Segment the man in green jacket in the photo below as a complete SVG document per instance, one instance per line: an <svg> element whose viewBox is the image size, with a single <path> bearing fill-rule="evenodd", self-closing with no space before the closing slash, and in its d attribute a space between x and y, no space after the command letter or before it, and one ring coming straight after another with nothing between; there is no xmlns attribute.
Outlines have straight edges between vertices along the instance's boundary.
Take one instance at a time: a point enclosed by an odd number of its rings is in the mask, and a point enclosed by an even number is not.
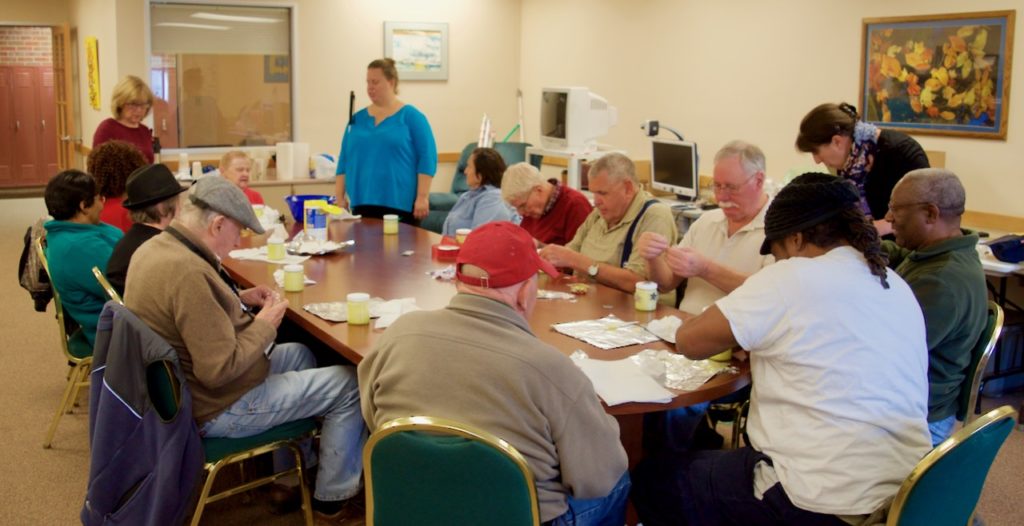
<svg viewBox="0 0 1024 526"><path fill-rule="evenodd" d="M943 441L951 434L956 419L957 401L971 358L971 351L983 333L987 319L987 293L984 273L976 251L978 234L960 228L961 218L965 208L965 191L958 177L948 170L928 168L911 171L894 187L885 219L892 224L896 240L882 243L889 256L889 264L911 287L921 307L925 320L929 353L929 426L934 446Z"/></svg>

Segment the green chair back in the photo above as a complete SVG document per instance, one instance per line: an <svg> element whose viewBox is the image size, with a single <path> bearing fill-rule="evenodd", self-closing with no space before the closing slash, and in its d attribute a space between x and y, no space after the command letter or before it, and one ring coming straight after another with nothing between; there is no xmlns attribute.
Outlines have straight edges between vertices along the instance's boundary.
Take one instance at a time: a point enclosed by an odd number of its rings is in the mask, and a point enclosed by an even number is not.
<svg viewBox="0 0 1024 526"><path fill-rule="evenodd" d="M367 500L367 524L381 526L416 524L420 526L463 524L487 524L493 526L539 525L539 512L533 476L522 455L506 442L484 431L448 420L419 416L394 420L384 425L370 437L364 450L364 471Z"/></svg>
<svg viewBox="0 0 1024 526"><path fill-rule="evenodd" d="M986 326L979 340L971 352L971 360L966 372L960 391L956 416L958 420L968 423L974 418L983 378L988 362L994 351L997 342L1001 334L1004 321L1004 313L1001 307L993 301L988 301L988 314Z"/></svg>
<svg viewBox="0 0 1024 526"><path fill-rule="evenodd" d="M887 522L887 526L930 526L938 524L964 525L969 524L990 467L1001 446L1013 428L1015 412L1010 406L1002 406L982 416L955 433L948 439L937 446L921 460L900 487L891 506Z"/></svg>

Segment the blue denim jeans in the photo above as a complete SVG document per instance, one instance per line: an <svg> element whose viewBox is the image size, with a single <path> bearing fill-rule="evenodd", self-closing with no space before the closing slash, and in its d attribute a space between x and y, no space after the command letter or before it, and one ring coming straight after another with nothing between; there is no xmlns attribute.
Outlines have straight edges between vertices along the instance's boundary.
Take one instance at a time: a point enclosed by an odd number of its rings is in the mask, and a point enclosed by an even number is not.
<svg viewBox="0 0 1024 526"><path fill-rule="evenodd" d="M937 421L928 423L928 426L931 437L933 447L937 446L951 435L956 422L956 415L952 415L944 419Z"/></svg>
<svg viewBox="0 0 1024 526"><path fill-rule="evenodd" d="M323 416L315 498L325 501L345 500L359 492L362 469L362 450L367 434L361 414L356 374L352 368L339 366L315 368L315 359L309 349L301 344L277 344L270 356L270 373L264 382L251 390L214 419L204 424L200 431L203 436L237 438L258 434L280 424L305 418ZM285 456L275 456L275 469L284 469Z"/></svg>
<svg viewBox="0 0 1024 526"><path fill-rule="evenodd" d="M622 526L625 522L625 508L631 484L628 472L625 472L614 488L606 496L593 499L577 499L569 496L568 503L569 509L562 515L545 524L553 526Z"/></svg>

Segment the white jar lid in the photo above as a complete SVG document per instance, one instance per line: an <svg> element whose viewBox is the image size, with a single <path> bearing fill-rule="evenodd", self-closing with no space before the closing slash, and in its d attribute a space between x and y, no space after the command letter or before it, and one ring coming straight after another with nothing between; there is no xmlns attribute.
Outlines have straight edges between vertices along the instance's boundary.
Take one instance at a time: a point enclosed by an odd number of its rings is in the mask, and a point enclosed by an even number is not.
<svg viewBox="0 0 1024 526"><path fill-rule="evenodd" d="M657 290L657 283L649 281L642 281L636 283L636 289L641 290Z"/></svg>
<svg viewBox="0 0 1024 526"><path fill-rule="evenodd" d="M349 293L346 298L348 302L368 302L370 298L369 293L364 293L357 292L353 293Z"/></svg>
<svg viewBox="0 0 1024 526"><path fill-rule="evenodd" d="M460 228L455 231L459 235L465 234L467 235L472 232L472 228Z"/></svg>
<svg viewBox="0 0 1024 526"><path fill-rule="evenodd" d="M397 221L398 219L398 215L394 214L386 214L382 216L385 221Z"/></svg>
<svg viewBox="0 0 1024 526"><path fill-rule="evenodd" d="M303 266L299 264L289 264L284 266L284 271L287 272L303 272Z"/></svg>
<svg viewBox="0 0 1024 526"><path fill-rule="evenodd" d="M276 244L284 243L285 239L284 238L280 236L275 234L269 238L267 242L269 243Z"/></svg>

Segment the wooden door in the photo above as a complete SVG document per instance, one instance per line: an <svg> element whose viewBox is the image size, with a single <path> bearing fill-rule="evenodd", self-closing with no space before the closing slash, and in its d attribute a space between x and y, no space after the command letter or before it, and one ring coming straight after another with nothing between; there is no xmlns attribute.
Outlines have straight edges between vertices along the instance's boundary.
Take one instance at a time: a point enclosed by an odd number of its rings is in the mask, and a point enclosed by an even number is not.
<svg viewBox="0 0 1024 526"><path fill-rule="evenodd" d="M76 166L74 154L76 142L81 142L80 138L74 139L76 132L74 118L74 95L72 85L72 75L71 70L72 62L70 28L68 24L51 27L52 37L52 55L54 102L54 132L59 142L55 145L57 170L65 170Z"/></svg>
<svg viewBox="0 0 1024 526"><path fill-rule="evenodd" d="M37 71L35 67L17 66L12 68L13 101L12 106L15 123L14 137L15 159L15 169L11 183L17 186L29 186L34 184L41 178L38 160L36 158L40 148L38 128L39 116L39 94L37 90Z"/></svg>
<svg viewBox="0 0 1024 526"><path fill-rule="evenodd" d="M38 72L40 98L39 103L39 120L38 133L39 147L38 164L45 178L43 184L59 171L58 164L58 147L59 141L58 128L56 120L55 87L55 76L52 69L42 68Z"/></svg>
<svg viewBox="0 0 1024 526"><path fill-rule="evenodd" d="M12 72L10 67L0 67L0 186L13 186L15 158L14 138L15 122L11 103L13 99L12 80Z"/></svg>

